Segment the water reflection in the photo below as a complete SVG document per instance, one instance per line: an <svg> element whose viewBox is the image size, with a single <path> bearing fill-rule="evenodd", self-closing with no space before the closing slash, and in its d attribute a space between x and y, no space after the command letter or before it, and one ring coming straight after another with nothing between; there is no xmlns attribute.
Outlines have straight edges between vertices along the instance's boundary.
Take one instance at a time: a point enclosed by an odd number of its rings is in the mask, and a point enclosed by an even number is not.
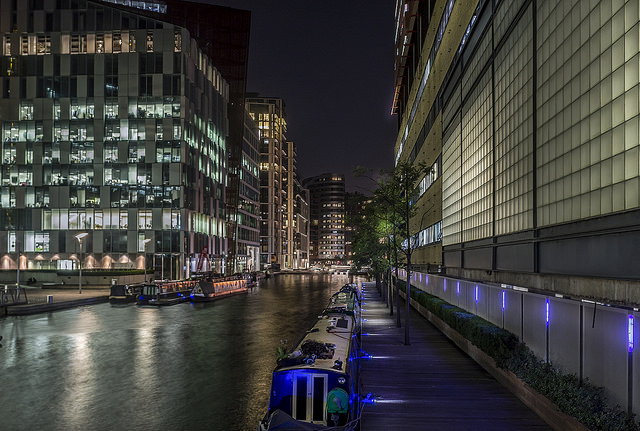
<svg viewBox="0 0 640 431"><path fill-rule="evenodd" d="M253 430L267 408L271 372L275 364L275 351L281 339L287 339L290 346L299 340L326 304L331 293L337 291L348 279L316 275L284 275L268 280L247 294L232 297L209 304L181 304L173 307L145 308L135 306L115 307L105 304L41 315L0 319L0 335L4 336L0 357L0 420L3 429L74 430L78 429L103 430L126 429L147 430Z"/></svg>

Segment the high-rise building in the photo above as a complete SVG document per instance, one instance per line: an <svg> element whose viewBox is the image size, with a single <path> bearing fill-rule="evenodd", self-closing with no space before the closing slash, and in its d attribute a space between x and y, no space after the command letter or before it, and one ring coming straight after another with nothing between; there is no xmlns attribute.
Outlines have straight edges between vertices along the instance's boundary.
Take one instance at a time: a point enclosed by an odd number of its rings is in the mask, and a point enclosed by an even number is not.
<svg viewBox="0 0 640 431"><path fill-rule="evenodd" d="M249 94L246 100L247 110L258 126L260 146L259 151L260 157L260 266L263 270L269 265L277 264L284 265L283 234L283 222L286 218L286 192L284 176L286 176L286 169L284 165L286 138L286 129L285 108L284 101L279 98L264 98L254 94Z"/></svg>
<svg viewBox="0 0 640 431"><path fill-rule="evenodd" d="M257 124L251 118L247 112L245 116L245 130L239 181L239 197L238 201L236 229L234 240L237 245L237 252L234 259L233 272L254 271L259 268L259 206L260 192L259 163L260 157L258 151L259 144Z"/></svg>
<svg viewBox="0 0 640 431"><path fill-rule="evenodd" d="M335 264L344 264L346 255L345 244L345 180L343 174L333 173L327 173L303 179L303 186L309 190L310 198L310 213L309 256L311 265L329 266Z"/></svg>
<svg viewBox="0 0 640 431"><path fill-rule="evenodd" d="M308 258L306 224L308 208L308 202L298 180L296 144L286 138L287 125L284 101L280 98L262 97L256 94L249 94L246 100L247 110L258 126L260 147L260 247L261 269L273 264L278 265L282 268L294 269L307 267Z"/></svg>
<svg viewBox="0 0 640 431"><path fill-rule="evenodd" d="M443 265L448 275L549 290L578 297L596 297L626 303L640 303L640 249L637 244L640 233L639 116L640 70L638 2L512 1L508 2L437 0L426 1L404 0L396 4L396 90L393 111L398 114L399 132L395 147L395 162L423 163L431 168L420 184L419 213L411 222L418 248L412 260L423 267Z"/></svg>
<svg viewBox="0 0 640 431"><path fill-rule="evenodd" d="M295 247L294 248L294 268L301 269L309 268L309 232L310 226L309 222L310 216L310 211L309 200L310 202L309 190L301 186L300 182L296 179L295 191L294 226L295 227L294 234Z"/></svg>
<svg viewBox="0 0 640 431"><path fill-rule="evenodd" d="M283 260L285 268L295 269L306 268L308 261L308 198L300 184L297 166L297 150L296 145L292 140L285 143L286 151L282 153L284 158L283 165L284 169L283 176L284 187L286 190L286 200L284 205L283 224L284 228L283 235L283 251L284 255Z"/></svg>
<svg viewBox="0 0 640 431"><path fill-rule="evenodd" d="M0 83L0 118L2 125L0 244L3 268L15 266L18 249L23 269L72 268L80 257L78 234L89 233L82 240L82 268L152 267L152 260L158 278L181 278L200 270L225 271L227 162L233 133L231 110L234 80L242 80L241 74L225 76L220 71L242 69L231 54L236 46L238 59L246 58L248 39L248 12L184 2L100 2L81 0L70 2L20 2L0 0L0 33L2 37ZM217 22L247 22L245 27L216 41L210 40ZM208 33L195 30L198 22L209 14ZM147 10L136 9L144 3ZM244 121L241 113L241 135Z"/></svg>
<svg viewBox="0 0 640 431"><path fill-rule="evenodd" d="M229 86L227 113L228 117L227 156L228 167L225 191L226 213L227 223L225 227L226 247L224 253L215 253L213 257L222 261L237 262L236 255L243 246L238 243L237 236L239 215L241 182L240 176L242 157L244 126L244 102L247 72L250 24L250 12L248 11L181 0L135 1L127 0L102 0L121 7L125 10L135 8L139 14L187 28L199 47L218 69ZM199 261L205 260L212 254L200 253L196 250ZM223 265L227 273L235 271L234 264Z"/></svg>

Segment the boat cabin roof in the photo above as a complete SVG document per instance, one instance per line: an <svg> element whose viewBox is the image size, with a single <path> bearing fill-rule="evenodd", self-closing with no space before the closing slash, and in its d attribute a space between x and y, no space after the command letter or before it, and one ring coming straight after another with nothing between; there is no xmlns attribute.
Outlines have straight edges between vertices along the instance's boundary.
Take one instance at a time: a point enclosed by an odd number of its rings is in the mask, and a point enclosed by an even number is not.
<svg viewBox="0 0 640 431"><path fill-rule="evenodd" d="M320 370L346 373L350 352L354 320L351 316L335 315L323 315L306 334L287 359L280 361L275 371L283 371L297 369Z"/></svg>
<svg viewBox="0 0 640 431"><path fill-rule="evenodd" d="M324 314L340 312L345 313L349 313L353 314L354 311L357 310L358 304L357 297L354 293L342 291L332 295L329 303L324 311Z"/></svg>

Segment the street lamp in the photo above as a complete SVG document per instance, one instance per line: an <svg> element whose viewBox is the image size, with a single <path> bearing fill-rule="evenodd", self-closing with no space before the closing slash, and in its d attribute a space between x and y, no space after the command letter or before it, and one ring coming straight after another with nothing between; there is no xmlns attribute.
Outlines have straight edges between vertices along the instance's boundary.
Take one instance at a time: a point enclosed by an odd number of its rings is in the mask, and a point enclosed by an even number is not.
<svg viewBox="0 0 640 431"><path fill-rule="evenodd" d="M79 267L79 294L83 293L82 292L82 239L89 235L85 231L84 233L80 233L73 236L78 240L80 248Z"/></svg>
<svg viewBox="0 0 640 431"><path fill-rule="evenodd" d="M144 280L145 284L147 280L147 272L146 253L146 245L152 240L150 239L144 239L143 241L144 259Z"/></svg>

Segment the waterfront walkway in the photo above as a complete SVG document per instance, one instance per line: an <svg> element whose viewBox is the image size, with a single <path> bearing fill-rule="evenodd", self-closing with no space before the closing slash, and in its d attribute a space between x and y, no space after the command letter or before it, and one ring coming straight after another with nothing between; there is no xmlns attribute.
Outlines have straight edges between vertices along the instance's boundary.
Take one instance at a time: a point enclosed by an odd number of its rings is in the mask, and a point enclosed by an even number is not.
<svg viewBox="0 0 640 431"><path fill-rule="evenodd" d="M362 431L391 430L405 431L418 430L474 430L550 430L549 426L456 346L434 326L412 309L410 319L410 345L404 345L404 327L396 328L396 316L391 316L374 283L363 283L363 335L361 348L373 358L362 360L361 370L362 386L364 394L371 392L375 400L374 404L365 404L362 419ZM403 326L407 304L401 301L401 313Z"/></svg>
<svg viewBox="0 0 640 431"><path fill-rule="evenodd" d="M110 292L110 288L83 288L80 294L78 287L70 288L52 288L26 287L25 290L27 300L26 304L4 306L0 306L0 318L9 315L20 315L40 313L81 306L86 305L90 305L103 302L107 302Z"/></svg>

